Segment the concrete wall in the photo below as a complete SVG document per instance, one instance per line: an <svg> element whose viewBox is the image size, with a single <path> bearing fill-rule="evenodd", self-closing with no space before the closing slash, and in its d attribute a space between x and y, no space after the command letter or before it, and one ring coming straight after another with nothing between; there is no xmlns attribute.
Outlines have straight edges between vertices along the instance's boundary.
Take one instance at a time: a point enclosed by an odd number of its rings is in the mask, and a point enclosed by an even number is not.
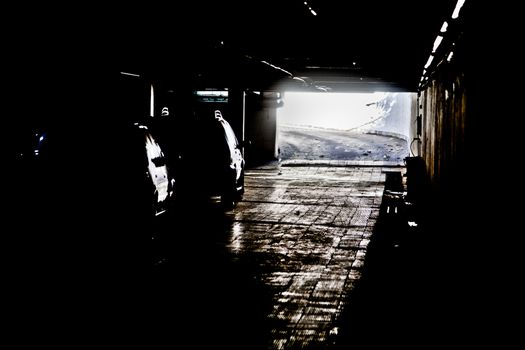
<svg viewBox="0 0 525 350"><path fill-rule="evenodd" d="M465 162L467 142L466 136L467 120L467 93L464 74L457 66L450 64L441 67L427 87L422 92L420 96L420 113L422 117L421 154L425 162L428 176L436 190L442 189L446 190L450 189L463 173ZM412 128L412 136L416 137L414 128Z"/></svg>
<svg viewBox="0 0 525 350"><path fill-rule="evenodd" d="M410 140L410 121L415 120L416 102L415 93L390 93L386 95L384 100L380 101L385 114L379 121L371 126L371 130L368 132L388 135L393 135L404 138L408 141Z"/></svg>

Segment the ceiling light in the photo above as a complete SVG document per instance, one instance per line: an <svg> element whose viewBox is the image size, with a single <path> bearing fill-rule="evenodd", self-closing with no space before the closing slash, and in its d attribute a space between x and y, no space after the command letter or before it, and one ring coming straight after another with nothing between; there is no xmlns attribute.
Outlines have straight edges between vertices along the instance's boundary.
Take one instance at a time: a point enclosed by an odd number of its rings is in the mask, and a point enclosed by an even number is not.
<svg viewBox="0 0 525 350"><path fill-rule="evenodd" d="M465 0L458 0L458 1L452 15L453 20L454 19L458 18L459 14L460 11L465 2Z"/></svg>
<svg viewBox="0 0 525 350"><path fill-rule="evenodd" d="M129 76L140 77L140 75L126 72L120 72L120 74Z"/></svg>
<svg viewBox="0 0 525 350"><path fill-rule="evenodd" d="M432 52L436 52L436 51L443 39L443 37L439 35L440 36L437 36L435 40L433 46L433 48Z"/></svg>
<svg viewBox="0 0 525 350"><path fill-rule="evenodd" d="M442 26L440 30L441 33L445 33L448 27L448 23L445 21Z"/></svg>
<svg viewBox="0 0 525 350"><path fill-rule="evenodd" d="M313 16L317 16L316 10L315 12L310 5L309 5L307 1L304 1L304 5L306 6Z"/></svg>
<svg viewBox="0 0 525 350"><path fill-rule="evenodd" d="M431 54L427 62L424 67L426 69L430 66L433 60L433 56Z"/></svg>

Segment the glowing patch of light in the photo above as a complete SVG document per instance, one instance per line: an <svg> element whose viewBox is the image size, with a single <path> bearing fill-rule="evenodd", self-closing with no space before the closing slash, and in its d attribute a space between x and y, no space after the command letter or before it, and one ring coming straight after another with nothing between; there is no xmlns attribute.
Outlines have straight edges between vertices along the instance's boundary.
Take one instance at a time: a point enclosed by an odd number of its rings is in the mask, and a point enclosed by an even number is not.
<svg viewBox="0 0 525 350"><path fill-rule="evenodd" d="M426 69L430 66L433 60L433 56L431 55L428 60L424 67Z"/></svg>
<svg viewBox="0 0 525 350"><path fill-rule="evenodd" d="M40 136L39 140L40 142L44 140L44 136Z"/></svg>
<svg viewBox="0 0 525 350"><path fill-rule="evenodd" d="M453 20L454 19L458 18L459 14L460 11L465 2L465 0L458 0L458 1L452 15Z"/></svg>
<svg viewBox="0 0 525 350"><path fill-rule="evenodd" d="M313 14L311 15L317 16L317 13L312 9L310 9L310 12Z"/></svg>
<svg viewBox="0 0 525 350"><path fill-rule="evenodd" d="M408 221L408 225L411 227L417 227L418 225L416 222L412 221Z"/></svg>
<svg viewBox="0 0 525 350"><path fill-rule="evenodd" d="M451 51L448 56L447 59L448 63L449 62L452 60L453 54L455 52Z"/></svg>
<svg viewBox="0 0 525 350"><path fill-rule="evenodd" d="M443 37L441 36L437 36L435 40L433 46L433 50L431 51L435 52L441 43L443 39Z"/></svg>
<svg viewBox="0 0 525 350"><path fill-rule="evenodd" d="M441 33L445 33L446 32L448 27L448 23L445 21L442 26L440 30Z"/></svg>
<svg viewBox="0 0 525 350"><path fill-rule="evenodd" d="M242 249L242 247L241 238L243 234L243 228L242 223L237 222L233 225L232 229L231 246L231 250L235 253L239 253Z"/></svg>

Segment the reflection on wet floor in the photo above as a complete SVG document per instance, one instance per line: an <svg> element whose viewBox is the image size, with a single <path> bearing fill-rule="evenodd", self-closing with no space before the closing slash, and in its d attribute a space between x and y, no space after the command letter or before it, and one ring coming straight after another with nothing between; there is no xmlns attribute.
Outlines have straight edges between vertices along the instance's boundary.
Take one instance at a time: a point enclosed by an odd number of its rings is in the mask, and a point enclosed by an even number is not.
<svg viewBox="0 0 525 350"><path fill-rule="evenodd" d="M182 332L186 335L204 333L217 339L217 343L228 348L265 349L322 348L335 342L338 331L338 321L348 296L360 277L367 249L380 208L385 178L381 167L304 167L273 169L255 169L246 172L246 191L244 199L232 211L224 212L213 202L197 207L187 206L179 212L178 224L164 232L159 245L162 249L163 263L155 267L154 284L159 290L156 306L157 316L175 315L194 322L200 327L210 321L214 326L205 330L181 329L163 323L159 329L165 329L162 335L175 341L175 332Z"/></svg>

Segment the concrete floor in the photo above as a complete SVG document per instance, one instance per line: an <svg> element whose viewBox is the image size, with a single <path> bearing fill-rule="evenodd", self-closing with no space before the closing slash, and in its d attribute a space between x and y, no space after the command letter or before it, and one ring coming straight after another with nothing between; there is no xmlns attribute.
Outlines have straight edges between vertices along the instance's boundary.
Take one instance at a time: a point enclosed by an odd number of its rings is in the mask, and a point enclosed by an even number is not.
<svg viewBox="0 0 525 350"><path fill-rule="evenodd" d="M403 138L391 136L363 133L351 131L313 128L296 127L287 125L278 127L280 131L279 138L280 158L283 160L323 160L328 159L342 161L390 161L403 162L403 159L409 155L409 151L407 143Z"/></svg>
<svg viewBox="0 0 525 350"><path fill-rule="evenodd" d="M234 210L224 212L214 200L205 204L189 203L181 208L175 225L169 225L156 240L156 261L161 262L154 266L152 286L155 292L153 325L157 330L156 338L164 343L179 344L181 337L189 337L198 343L211 338L219 347L252 349L326 349L336 345L340 328L340 317L350 301L350 293L359 282L368 247L380 210L385 180L385 171L402 170L398 167L390 168L379 166L313 166L294 164L294 166L262 167L246 171L246 194ZM184 327L177 326L175 321L183 320Z"/></svg>

